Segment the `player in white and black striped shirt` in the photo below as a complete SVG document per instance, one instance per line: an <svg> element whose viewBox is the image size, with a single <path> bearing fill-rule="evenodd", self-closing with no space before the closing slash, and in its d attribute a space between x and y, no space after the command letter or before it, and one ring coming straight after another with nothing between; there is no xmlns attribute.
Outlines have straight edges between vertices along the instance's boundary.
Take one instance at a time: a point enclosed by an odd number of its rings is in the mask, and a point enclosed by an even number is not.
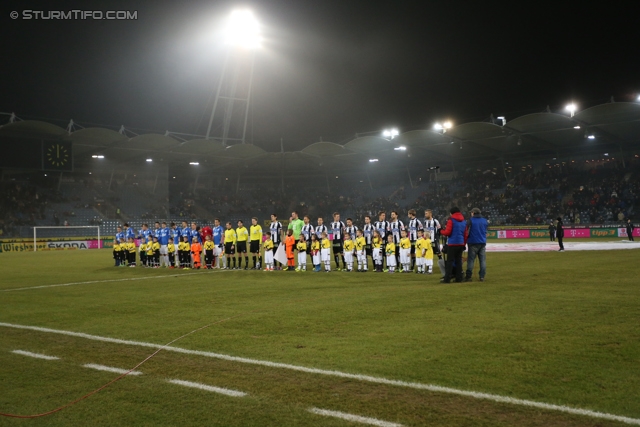
<svg viewBox="0 0 640 427"><path fill-rule="evenodd" d="M423 229L422 223L416 217L416 210L412 209L408 211L409 220L408 225L408 236L411 242L411 270L414 270L415 266L415 243L417 239L417 232Z"/></svg>
<svg viewBox="0 0 640 427"><path fill-rule="evenodd" d="M401 236L400 235L401 231L405 229L404 223L400 220L399 220L397 211L391 211L391 220L389 224L389 233L393 236L393 240L396 245L399 245ZM397 250L395 256L396 254L396 259L397 265L400 265L399 256L399 250Z"/></svg>
<svg viewBox="0 0 640 427"><path fill-rule="evenodd" d="M358 227L353 224L353 220L351 218L347 218L346 222L345 233L349 234L351 237L351 239L355 241L356 235L357 230L358 232Z"/></svg>
<svg viewBox="0 0 640 427"><path fill-rule="evenodd" d="M382 253L385 253L385 249L387 240L387 235L389 231L390 227L390 223L386 219L386 213L382 210L378 215L378 221L374 222L374 227L379 233L381 237L382 241ZM383 265L386 261L386 257L383 257Z"/></svg>
<svg viewBox="0 0 640 427"><path fill-rule="evenodd" d="M315 232L317 236L320 241L322 238L322 232L326 232L328 236L328 230L326 226L323 223L323 218L319 217L317 221L317 224L315 228Z"/></svg>
<svg viewBox="0 0 640 427"><path fill-rule="evenodd" d="M273 250L273 254L275 254L279 246L282 241L281 236L282 238L282 225L277 219L277 214L271 214L271 223L269 228L271 233L274 246ZM282 268L282 264L275 260L274 264L278 270Z"/></svg>
<svg viewBox="0 0 640 427"><path fill-rule="evenodd" d="M438 266L442 274L444 275L445 269L445 263L442 256L442 251L441 253L439 238L441 226L438 220L434 218L431 209L425 210L424 226L425 234L428 232L430 233L430 237L432 244L433 251L438 257Z"/></svg>
<svg viewBox="0 0 640 427"><path fill-rule="evenodd" d="M336 265L336 270L339 270L340 268L339 260L342 259L343 269L347 270L344 256L343 251L343 241L344 231L346 227L345 223L340 220L340 215L337 211L333 215L334 220L331 224L332 239L332 243L334 258Z"/></svg>
<svg viewBox="0 0 640 427"><path fill-rule="evenodd" d="M366 243L365 252L367 257L371 257L373 263L373 256L371 242L372 244L373 233L375 229L374 225L371 223L371 219L369 215L366 215L364 218L365 223L362 229L363 233Z"/></svg>
<svg viewBox="0 0 640 427"><path fill-rule="evenodd" d="M305 240L307 243L308 248L307 253L311 256L310 246L311 242L311 237L315 232L314 226L310 223L310 218L307 214L303 218L303 220L304 224L302 228L301 233L305 238Z"/></svg>

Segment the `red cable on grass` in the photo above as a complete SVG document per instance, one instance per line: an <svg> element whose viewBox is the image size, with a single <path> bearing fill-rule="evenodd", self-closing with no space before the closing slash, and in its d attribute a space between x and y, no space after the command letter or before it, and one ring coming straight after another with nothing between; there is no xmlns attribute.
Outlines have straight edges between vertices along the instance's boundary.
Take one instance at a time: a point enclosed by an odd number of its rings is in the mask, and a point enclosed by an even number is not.
<svg viewBox="0 0 640 427"><path fill-rule="evenodd" d="M196 329L173 340L159 348L153 353L147 357L130 370L110 381L102 386L71 402L52 410L43 413L30 415L25 415L5 413L0 412L0 416L16 418L27 418L25 419L44 417L56 413L77 403L95 394L121 379L142 365L168 346L185 337L194 333L212 326L253 312L258 310L254 310L214 322Z"/></svg>

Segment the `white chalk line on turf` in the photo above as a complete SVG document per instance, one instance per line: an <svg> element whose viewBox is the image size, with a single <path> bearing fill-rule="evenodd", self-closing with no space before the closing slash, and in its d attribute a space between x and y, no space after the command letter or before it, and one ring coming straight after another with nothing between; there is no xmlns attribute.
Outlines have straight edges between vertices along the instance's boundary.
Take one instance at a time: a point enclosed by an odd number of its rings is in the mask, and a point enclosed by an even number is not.
<svg viewBox="0 0 640 427"><path fill-rule="evenodd" d="M402 425L400 424L384 421L374 418L365 417L346 413L337 411L334 411L316 408L309 408L308 411L315 414L343 419L348 421L372 425L380 427L402 427Z"/></svg>
<svg viewBox="0 0 640 427"><path fill-rule="evenodd" d="M1 327L36 331L63 335L110 343L152 348L157 349L162 347L164 351L214 358L228 361L290 370L314 374L344 378L360 381L429 391L434 392L451 394L503 403L561 412L595 418L617 421L633 425L640 425L640 419L566 406L515 398L493 394L458 389L429 384L403 381L365 375L347 373L339 371L305 367L283 363L259 360L233 356L216 353L181 348L150 343L98 336L84 333L24 325L20 325L0 322Z"/></svg>
<svg viewBox="0 0 640 427"><path fill-rule="evenodd" d="M207 385L193 382L174 379L168 379L167 382L174 384L198 389L221 394L234 397L243 397L248 394L240 391L239 391Z"/></svg>
<svg viewBox="0 0 640 427"><path fill-rule="evenodd" d="M142 280L157 279L179 277L202 274L212 273L215 271L200 271L202 272L184 273L177 273L159 276L150 276L129 278L100 280L92 281L74 282L62 284L43 285L28 287L5 289L0 290L1 292L5 292L29 290L47 288L89 284L116 282L129 281ZM219 270L215 273L227 272L230 270Z"/></svg>
<svg viewBox="0 0 640 427"><path fill-rule="evenodd" d="M128 373L128 375L140 375L143 373L139 371L133 371L129 372L129 370L112 367L96 364L86 364L81 366L83 366L83 367L97 370L116 373L120 374L124 374Z"/></svg>
<svg viewBox="0 0 640 427"><path fill-rule="evenodd" d="M54 356L49 356L47 355L20 350L13 350L12 353L30 357L35 358L47 360L59 360L59 358Z"/></svg>

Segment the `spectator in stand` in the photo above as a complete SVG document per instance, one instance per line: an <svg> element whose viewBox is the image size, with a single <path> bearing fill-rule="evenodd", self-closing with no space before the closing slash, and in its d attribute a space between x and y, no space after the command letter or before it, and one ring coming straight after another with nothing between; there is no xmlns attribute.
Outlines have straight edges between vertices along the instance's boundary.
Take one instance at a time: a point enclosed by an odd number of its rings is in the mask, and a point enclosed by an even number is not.
<svg viewBox="0 0 640 427"><path fill-rule="evenodd" d="M556 231L556 235L559 245L559 252L564 252L563 238L564 236L563 222L561 217L557 217Z"/></svg>
<svg viewBox="0 0 640 427"><path fill-rule="evenodd" d="M456 268L456 282L463 282L462 259L462 255L465 249L468 235L465 220L458 207L453 207L450 211L451 215L447 222L444 230L440 233L448 238L447 256L445 264L445 277L441 279L441 283L451 283L453 268L455 262Z"/></svg>
<svg viewBox="0 0 640 427"><path fill-rule="evenodd" d="M480 208L473 208L471 211L471 216L468 227L468 238L467 242L468 246L468 254L466 276L465 281L469 282L472 281L472 276L476 255L480 263L479 279L482 283L484 281L486 273L486 239L488 224L487 220L482 217Z"/></svg>

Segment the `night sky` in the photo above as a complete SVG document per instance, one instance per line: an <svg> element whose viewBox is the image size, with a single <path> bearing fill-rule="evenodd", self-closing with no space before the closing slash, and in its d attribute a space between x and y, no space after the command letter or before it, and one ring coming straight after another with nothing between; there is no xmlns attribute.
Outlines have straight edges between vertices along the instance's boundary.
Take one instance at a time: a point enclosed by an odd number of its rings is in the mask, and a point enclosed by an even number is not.
<svg viewBox="0 0 640 427"><path fill-rule="evenodd" d="M597 7L574 3L515 2L502 4L494 2L390 2L265 1L249 3L210 1L91 2L87 1L32 2L3 1L0 14L0 32L2 44L0 112L16 112L19 117L57 119L62 126L71 118L83 125L121 125L144 131L204 133L209 112L204 110L221 72L224 54L215 32L223 18L239 5L251 8L263 24L264 46L257 55L253 97L253 142L270 150L284 137L288 149L296 149L318 140L344 142L357 133L397 126L402 131L431 127L436 120L450 119L455 123L487 119L491 113L512 118L526 113L543 111L547 105L558 111L571 99L583 108L608 101L612 94L618 102L634 100L640 90L640 63L637 52L639 38L637 16L621 4L599 3ZM136 21L54 21L11 19L10 11L37 10L137 10Z"/></svg>

